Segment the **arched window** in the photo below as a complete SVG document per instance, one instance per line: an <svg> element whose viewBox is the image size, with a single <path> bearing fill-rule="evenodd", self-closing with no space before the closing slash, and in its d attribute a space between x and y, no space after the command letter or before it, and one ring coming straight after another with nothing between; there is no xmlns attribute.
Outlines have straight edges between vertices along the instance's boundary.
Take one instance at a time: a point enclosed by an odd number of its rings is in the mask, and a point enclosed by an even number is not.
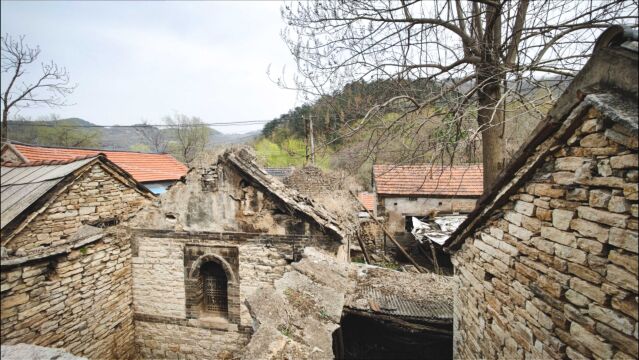
<svg viewBox="0 0 639 360"><path fill-rule="evenodd" d="M227 317L228 311L227 282L228 283L226 273L221 265L213 261L209 261L202 264L200 271L202 294L201 311L206 314Z"/></svg>

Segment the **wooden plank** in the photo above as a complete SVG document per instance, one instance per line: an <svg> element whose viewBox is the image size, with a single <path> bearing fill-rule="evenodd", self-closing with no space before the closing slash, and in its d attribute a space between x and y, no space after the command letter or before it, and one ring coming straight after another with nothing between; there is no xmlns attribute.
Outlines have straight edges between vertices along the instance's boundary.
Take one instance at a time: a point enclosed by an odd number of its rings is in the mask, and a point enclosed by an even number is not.
<svg viewBox="0 0 639 360"><path fill-rule="evenodd" d="M377 224L381 227L383 231L389 238L398 248L403 255L416 267L419 272L424 272L420 265L412 258L393 236L389 233L384 225L376 219L376 217L366 208L352 191L350 191L351 194L361 206Z"/></svg>
<svg viewBox="0 0 639 360"><path fill-rule="evenodd" d="M362 249L366 263L366 264L370 264L371 262L367 251L364 245L364 243L360 235L360 230L356 231L356 236L358 240L359 244Z"/></svg>

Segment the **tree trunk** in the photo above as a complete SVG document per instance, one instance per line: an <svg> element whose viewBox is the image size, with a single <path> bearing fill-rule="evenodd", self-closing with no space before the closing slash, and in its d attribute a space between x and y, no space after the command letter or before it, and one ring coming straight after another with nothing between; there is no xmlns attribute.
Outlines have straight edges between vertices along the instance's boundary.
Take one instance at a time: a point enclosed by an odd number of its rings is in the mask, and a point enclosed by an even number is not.
<svg viewBox="0 0 639 360"><path fill-rule="evenodd" d="M503 108L500 102L501 92L499 85L487 87L479 93L479 104L481 108L478 112L478 123L482 132L482 157L484 173L483 177L484 191L487 191L494 182L505 165L504 137L505 121Z"/></svg>
<svg viewBox="0 0 639 360"><path fill-rule="evenodd" d="M7 141L8 135L8 110L6 106L4 106L2 116L2 125L1 138L1 142L4 143Z"/></svg>
<svg viewBox="0 0 639 360"><path fill-rule="evenodd" d="M505 123L504 103L502 99L502 85L505 81L505 75L500 65L501 61L499 56L501 43L501 8L488 5L486 13L486 24L485 39L482 43L482 62L476 66L477 82L480 88L477 94L479 107L477 120L482 133L482 153L484 170L483 174L484 192L489 190L505 165L504 137Z"/></svg>

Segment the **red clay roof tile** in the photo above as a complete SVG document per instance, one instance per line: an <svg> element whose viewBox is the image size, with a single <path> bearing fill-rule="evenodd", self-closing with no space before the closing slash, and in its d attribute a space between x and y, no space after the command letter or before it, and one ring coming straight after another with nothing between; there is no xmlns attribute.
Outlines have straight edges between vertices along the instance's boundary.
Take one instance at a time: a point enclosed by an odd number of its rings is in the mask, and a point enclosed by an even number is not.
<svg viewBox="0 0 639 360"><path fill-rule="evenodd" d="M359 201L363 204L366 209L370 211L374 211L375 207L375 194L370 192L359 192L358 197Z"/></svg>
<svg viewBox="0 0 639 360"><path fill-rule="evenodd" d="M64 148L46 147L14 143L12 144L29 162L42 161L62 161L75 159L79 157L94 156L102 153L111 161L119 166L130 174L137 182L169 181L178 179L187 174L188 168L169 154L156 154L121 151Z"/></svg>
<svg viewBox="0 0 639 360"><path fill-rule="evenodd" d="M468 165L442 166L426 164L424 165L374 165L373 174L377 193L385 195L434 195L457 196L470 196L477 197L483 194L483 166L479 164Z"/></svg>

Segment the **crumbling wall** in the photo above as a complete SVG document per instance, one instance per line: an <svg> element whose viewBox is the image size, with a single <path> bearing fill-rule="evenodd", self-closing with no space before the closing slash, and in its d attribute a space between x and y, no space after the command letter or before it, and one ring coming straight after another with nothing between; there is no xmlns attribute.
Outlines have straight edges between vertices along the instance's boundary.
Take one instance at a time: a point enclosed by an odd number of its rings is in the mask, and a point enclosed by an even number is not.
<svg viewBox="0 0 639 360"><path fill-rule="evenodd" d="M99 164L95 164L84 174L72 184L49 206L41 213L36 216L30 223L5 245L9 249L15 250L20 249L28 251L40 247L56 246L65 243L71 235L75 233L83 223L109 219L124 219L151 201L137 190L117 179L118 175L112 174Z"/></svg>
<svg viewBox="0 0 639 360"><path fill-rule="evenodd" d="M638 263L637 259L638 199L638 156L636 135L606 121L598 112L591 109L568 142L551 153L531 179L495 213L500 214L474 233L454 256L459 285L455 298L455 350L457 358L482 358L627 359L637 358L638 318ZM555 140L551 138L536 149L546 149Z"/></svg>
<svg viewBox="0 0 639 360"><path fill-rule="evenodd" d="M293 188L305 195L311 197L322 194L329 193L342 188L342 179L335 174L324 172L321 168L310 165L295 170L283 180L284 184Z"/></svg>
<svg viewBox="0 0 639 360"><path fill-rule="evenodd" d="M125 236L108 234L101 239L73 250L65 250L41 255L31 254L28 262L20 262L25 259L12 257L2 259L1 276L2 287L1 294L2 321L1 326L2 345L24 343L65 349L72 354L95 359L126 359L135 357L133 311L132 313L130 242Z"/></svg>
<svg viewBox="0 0 639 360"><path fill-rule="evenodd" d="M176 355L197 358L207 358L222 356L224 352L238 352L250 337L252 321L245 304L245 299L261 286L272 284L290 268L289 263L298 257L306 244L317 246L333 253L339 244L325 236L280 235L228 232L219 233L162 231L156 230L132 230L134 234L133 249L133 292L136 323L136 343L142 358L169 358ZM237 248L239 264L239 274L227 274L228 279L235 278L239 283L239 299L237 308L229 302L229 321L214 323L187 317L185 277L189 269L185 269L185 247L196 246L203 254L218 253L220 248ZM232 319L239 318L239 322Z"/></svg>
<svg viewBox="0 0 639 360"><path fill-rule="evenodd" d="M308 235L321 233L321 229L311 225L303 219L292 216L287 212L285 204L278 203L255 184L241 175L231 165L219 163L206 168L194 169L187 175L186 183L176 183L167 193L163 194L158 205L148 209L134 220L133 227L154 229L223 232L221 231L264 233L283 235L287 234Z"/></svg>

